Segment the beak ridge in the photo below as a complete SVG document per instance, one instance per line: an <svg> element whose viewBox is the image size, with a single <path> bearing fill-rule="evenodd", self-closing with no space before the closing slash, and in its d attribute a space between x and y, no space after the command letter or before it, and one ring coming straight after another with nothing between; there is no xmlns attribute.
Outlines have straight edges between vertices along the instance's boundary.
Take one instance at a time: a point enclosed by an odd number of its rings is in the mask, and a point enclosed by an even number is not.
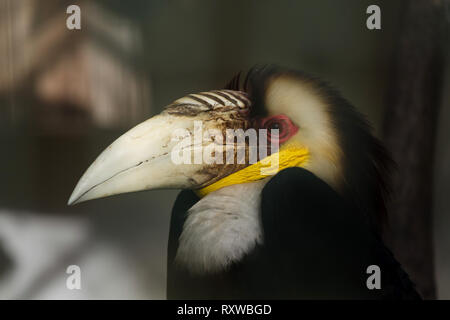
<svg viewBox="0 0 450 320"><path fill-rule="evenodd" d="M122 135L103 151L85 172L77 184L68 201L68 205L74 204L93 199L105 197L117 194L145 190L167 188L198 188L229 174L236 169L233 165L204 164L184 163L178 164L172 160L172 152L179 142L194 131L194 121L202 121L205 125L204 129L219 129L241 127L246 120L241 110L247 106L242 104L234 105L231 101L225 102L217 108L211 108L210 100L203 104L197 94L196 99L186 98L179 99L169 106L160 114L143 122ZM194 138L194 143L189 143L184 147L192 150L205 143L201 140L197 145ZM244 94L235 91L235 95Z"/></svg>

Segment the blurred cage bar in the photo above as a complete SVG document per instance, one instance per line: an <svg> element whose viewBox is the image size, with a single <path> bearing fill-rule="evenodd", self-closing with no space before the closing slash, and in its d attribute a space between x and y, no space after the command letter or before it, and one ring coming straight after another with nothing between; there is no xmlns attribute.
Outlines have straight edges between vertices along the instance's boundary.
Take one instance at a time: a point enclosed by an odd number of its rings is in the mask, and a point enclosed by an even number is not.
<svg viewBox="0 0 450 320"><path fill-rule="evenodd" d="M131 20L121 17L92 1L81 1L77 3L82 9L82 31L66 29L66 9L71 2L51 0L42 5L36 0L0 0L0 66L0 98L2 102L1 119L11 125L18 125L33 118L32 126L39 130L52 134L83 133L83 127L90 123L102 128L125 127L138 122L150 114L150 82L148 76L140 72L136 62L142 50L142 38L140 30Z"/></svg>

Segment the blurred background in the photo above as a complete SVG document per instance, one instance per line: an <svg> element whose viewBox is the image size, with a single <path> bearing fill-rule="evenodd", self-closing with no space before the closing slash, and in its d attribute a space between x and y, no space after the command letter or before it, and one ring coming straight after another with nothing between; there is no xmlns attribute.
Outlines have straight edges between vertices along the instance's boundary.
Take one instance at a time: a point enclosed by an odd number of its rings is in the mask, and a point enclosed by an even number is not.
<svg viewBox="0 0 450 320"><path fill-rule="evenodd" d="M74 1L56 0L0 0L0 139L2 148L0 162L0 299L165 299L167 237L171 208L178 190L164 190L121 195L68 207L66 203L78 179L100 152L121 134L136 124L161 111L164 106L188 93L220 88L237 72L258 63L273 63L309 72L330 82L371 121L376 135L385 140L389 148L402 147L392 151L401 169L395 187L400 200L393 204L393 217L388 242L426 298L450 299L450 138L449 67L447 62L449 5L447 0L388 1L344 0L299 1L231 0L135 0L131 1L105 0ZM82 290L68 290L66 268L73 264L81 266ZM81 7L81 30L68 30L66 9L71 3ZM381 7L381 30L368 30L366 9L372 3ZM415 193L425 196L410 211L407 198L419 199ZM428 148L421 159L413 150L423 150ZM405 186L419 186L413 190L401 188ZM414 128L416 136L408 134Z"/></svg>

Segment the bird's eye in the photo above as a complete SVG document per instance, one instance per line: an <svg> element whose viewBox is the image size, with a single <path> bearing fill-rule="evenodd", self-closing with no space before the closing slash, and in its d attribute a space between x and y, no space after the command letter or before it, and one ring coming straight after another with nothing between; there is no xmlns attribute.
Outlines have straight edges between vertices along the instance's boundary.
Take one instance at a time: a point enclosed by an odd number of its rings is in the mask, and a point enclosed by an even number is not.
<svg viewBox="0 0 450 320"><path fill-rule="evenodd" d="M275 121L274 121L270 124L270 128L269 129L273 130L277 129L279 130L281 126L279 122Z"/></svg>
<svg viewBox="0 0 450 320"><path fill-rule="evenodd" d="M270 142L274 137L278 138L279 143L282 143L287 140L298 131L298 127L285 115L279 115L266 118L261 120L260 128L267 129L267 137ZM278 134L274 130L278 130Z"/></svg>
<svg viewBox="0 0 450 320"><path fill-rule="evenodd" d="M286 122L285 119L273 118L269 119L268 118L266 122L265 122L263 127L268 130L268 135L273 134L272 130L278 130L278 135L279 133L280 137L284 135L286 132L286 130L288 127Z"/></svg>

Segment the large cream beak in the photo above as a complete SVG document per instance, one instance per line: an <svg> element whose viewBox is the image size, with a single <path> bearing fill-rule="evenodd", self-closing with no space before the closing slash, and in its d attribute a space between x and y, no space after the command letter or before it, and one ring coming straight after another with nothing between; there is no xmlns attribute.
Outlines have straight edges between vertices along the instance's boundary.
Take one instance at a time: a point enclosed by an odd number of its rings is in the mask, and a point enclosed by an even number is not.
<svg viewBox="0 0 450 320"><path fill-rule="evenodd" d="M184 163L178 163L173 160L172 153L186 134L195 133L195 121L201 121L203 130L214 129L235 128L245 126L246 120L241 110L248 107L245 95L239 92L230 92L237 96L242 95L241 100L233 99L228 100L223 98L225 94L217 95L216 99L210 99L215 92L209 92L207 96L193 95L180 99L170 105L160 114L136 126L121 136L102 152L80 179L68 201L69 205L89 200L118 194L143 190L167 188L199 188L215 181L237 170L238 166L230 164ZM205 144L203 140L197 141L193 138L192 143L184 146L193 150Z"/></svg>

